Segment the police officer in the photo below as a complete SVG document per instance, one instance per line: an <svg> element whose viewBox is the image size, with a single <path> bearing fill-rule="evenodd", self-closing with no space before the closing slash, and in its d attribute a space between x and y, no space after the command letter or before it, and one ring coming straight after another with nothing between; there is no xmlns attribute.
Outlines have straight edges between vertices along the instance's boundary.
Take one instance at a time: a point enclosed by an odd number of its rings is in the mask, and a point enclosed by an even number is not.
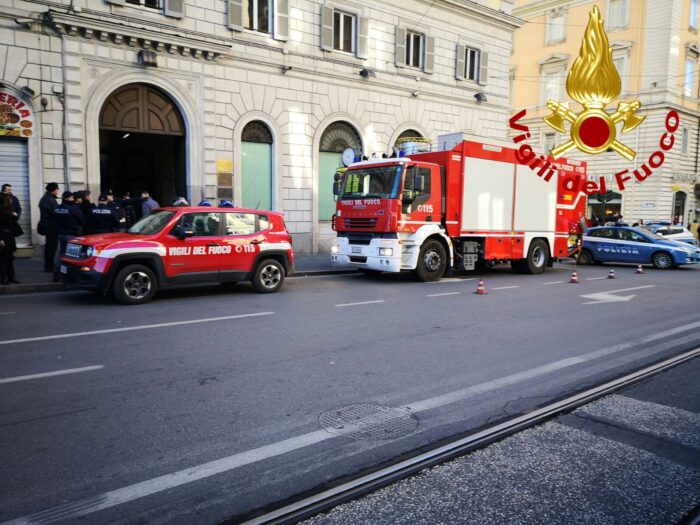
<svg viewBox="0 0 700 525"><path fill-rule="evenodd" d="M101 194L98 199L98 206L89 209L85 218L87 234L95 234L112 233L118 231L122 225L122 223L117 215L116 211L108 206L107 195Z"/></svg>
<svg viewBox="0 0 700 525"><path fill-rule="evenodd" d="M115 213L117 217L120 222L120 226L118 231L124 231L126 227L126 216L125 211L120 201L115 201L113 191L109 190L104 194L107 198L107 206Z"/></svg>
<svg viewBox="0 0 700 525"><path fill-rule="evenodd" d="M59 247L54 267L53 281L57 283L60 279L60 258L65 254L68 242L72 239L83 234L84 224L84 218L80 207L75 203L75 199L73 195L70 191L65 191L62 196L62 204L54 210L57 219Z"/></svg>

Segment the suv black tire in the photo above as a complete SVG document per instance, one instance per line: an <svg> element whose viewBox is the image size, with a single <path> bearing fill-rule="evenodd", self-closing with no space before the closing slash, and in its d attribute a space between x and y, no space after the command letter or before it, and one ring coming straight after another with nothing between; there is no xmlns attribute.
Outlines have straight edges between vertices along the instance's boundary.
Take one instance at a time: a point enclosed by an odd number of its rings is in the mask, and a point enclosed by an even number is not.
<svg viewBox="0 0 700 525"><path fill-rule="evenodd" d="M447 264L447 256L443 246L438 240L428 240L422 247L419 254L417 263L416 274L419 280L426 282L438 281L444 274Z"/></svg>
<svg viewBox="0 0 700 525"><path fill-rule="evenodd" d="M277 261L273 259L266 259L259 263L255 271L252 281L253 286L259 293L272 293L278 291L284 282L285 274L283 266Z"/></svg>
<svg viewBox="0 0 700 525"><path fill-rule="evenodd" d="M112 285L112 289L115 299L123 304L130 305L142 304L151 300L155 294L157 287L157 283L155 275L151 269L146 266L138 264L132 264L120 269L117 274Z"/></svg>

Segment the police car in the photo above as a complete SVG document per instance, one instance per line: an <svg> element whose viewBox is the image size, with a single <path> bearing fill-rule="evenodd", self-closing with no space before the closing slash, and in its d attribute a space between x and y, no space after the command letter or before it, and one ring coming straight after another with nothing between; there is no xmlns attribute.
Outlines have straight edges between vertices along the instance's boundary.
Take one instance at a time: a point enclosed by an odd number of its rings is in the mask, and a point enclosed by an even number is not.
<svg viewBox="0 0 700 525"><path fill-rule="evenodd" d="M647 230L623 226L593 227L587 230L583 238L583 247L578 261L583 264L589 264L607 262L619 262L641 264L651 264L660 269L667 269L679 265L696 263L700 262L700 249L690 244L666 239Z"/></svg>
<svg viewBox="0 0 700 525"><path fill-rule="evenodd" d="M277 292L283 284L285 276L293 273L294 264L291 236L284 224L282 213L249 209L206 207L161 208L136 223L125 233L116 233L89 235L71 240L62 259L61 271L66 281L76 287L102 292L111 292L118 301L125 304L140 304L151 300L158 289L184 284L209 283L227 283L249 280L259 293Z"/></svg>

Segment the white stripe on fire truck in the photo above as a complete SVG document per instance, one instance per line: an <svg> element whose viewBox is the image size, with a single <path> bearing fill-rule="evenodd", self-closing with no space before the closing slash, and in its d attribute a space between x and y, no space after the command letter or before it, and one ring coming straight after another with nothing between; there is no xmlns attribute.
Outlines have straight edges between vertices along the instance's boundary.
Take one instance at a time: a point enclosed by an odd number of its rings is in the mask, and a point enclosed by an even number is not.
<svg viewBox="0 0 700 525"><path fill-rule="evenodd" d="M101 251L98 255L98 257L105 258L114 258L118 256L123 254L136 253L153 253L157 255L164 256L166 255L166 251L165 247L127 247L125 248L120 248L108 249Z"/></svg>

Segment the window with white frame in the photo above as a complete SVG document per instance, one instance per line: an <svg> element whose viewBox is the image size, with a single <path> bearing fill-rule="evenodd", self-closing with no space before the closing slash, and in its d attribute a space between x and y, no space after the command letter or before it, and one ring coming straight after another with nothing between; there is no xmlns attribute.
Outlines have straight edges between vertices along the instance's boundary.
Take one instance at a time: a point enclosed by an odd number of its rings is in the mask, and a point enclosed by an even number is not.
<svg viewBox="0 0 700 525"><path fill-rule="evenodd" d="M685 68L684 79L683 92L684 96L692 96L694 91L696 60L692 58L687 57L685 61Z"/></svg>
<svg viewBox="0 0 700 525"><path fill-rule="evenodd" d="M613 50L613 63L621 78L621 88L622 92L627 92L628 88L628 84L627 80L628 76L627 70L628 60L628 55L627 51L616 54Z"/></svg>
<svg viewBox="0 0 700 525"><path fill-rule="evenodd" d="M628 26L628 0L608 0L607 18L606 25L608 29L622 28Z"/></svg>
<svg viewBox="0 0 700 525"><path fill-rule="evenodd" d="M543 146L544 148L545 154L549 154L551 151L555 146L556 134L554 133L545 133L544 136L544 142Z"/></svg>
<svg viewBox="0 0 700 525"><path fill-rule="evenodd" d="M690 7L689 29L697 29L698 7L698 0L691 0Z"/></svg>
<svg viewBox="0 0 700 525"><path fill-rule="evenodd" d="M161 0L125 0L126 4L137 6L144 7L151 9L159 10L161 7Z"/></svg>
<svg viewBox="0 0 700 525"><path fill-rule="evenodd" d="M425 37L423 34L411 31L407 31L406 36L406 65L412 67L419 68L423 68L423 61L425 41Z"/></svg>
<svg viewBox="0 0 700 525"><path fill-rule="evenodd" d="M272 0L247 0L247 8L244 12L244 27L247 29L268 34L272 33L272 25L271 8Z"/></svg>
<svg viewBox="0 0 700 525"><path fill-rule="evenodd" d="M549 16L547 20L546 33L546 38L545 43L550 43L561 42L565 40L565 13L557 13Z"/></svg>
<svg viewBox="0 0 700 525"><path fill-rule="evenodd" d="M564 72L564 68L558 68L554 69L547 69L542 72L542 101L544 105L549 100L561 100L562 98Z"/></svg>
<svg viewBox="0 0 700 525"><path fill-rule="evenodd" d="M356 26L357 20L355 15L334 9L333 18L334 16L333 29L333 49L350 53L355 53L356 32L357 30Z"/></svg>
<svg viewBox="0 0 700 525"><path fill-rule="evenodd" d="M687 154L688 152L689 138L689 133L688 128L683 128L682 134L681 153L683 154Z"/></svg>
<svg viewBox="0 0 700 525"><path fill-rule="evenodd" d="M465 54L465 64L464 77L465 79L477 82L479 81L480 55L480 50L474 48L466 47Z"/></svg>

